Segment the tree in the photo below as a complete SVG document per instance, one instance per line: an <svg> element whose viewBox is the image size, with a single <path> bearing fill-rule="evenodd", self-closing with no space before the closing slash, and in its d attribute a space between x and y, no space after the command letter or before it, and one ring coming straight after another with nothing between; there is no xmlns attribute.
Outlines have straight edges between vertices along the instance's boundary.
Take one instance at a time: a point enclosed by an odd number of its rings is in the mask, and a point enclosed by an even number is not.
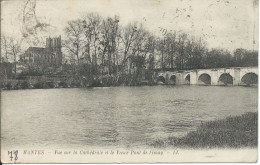
<svg viewBox="0 0 260 165"><path fill-rule="evenodd" d="M166 36L166 53L168 58L167 59L167 60L169 63L171 69L173 69L174 65L174 55L177 47L176 38L176 32L172 33L168 33Z"/></svg>
<svg viewBox="0 0 260 165"><path fill-rule="evenodd" d="M81 19L76 19L78 20L69 21L66 28L65 27L66 39L64 42L64 45L63 45L67 51L68 51L71 56L71 59L74 60L76 55L76 60L78 65L80 61L80 58L84 58L85 52L85 42L83 34L83 30L82 21Z"/></svg>
<svg viewBox="0 0 260 165"><path fill-rule="evenodd" d="M83 18L83 27L84 33L86 40L86 45L88 53L89 61L95 69L97 66L97 61L98 51L100 47L101 35L101 25L102 19L98 14L90 13Z"/></svg>
<svg viewBox="0 0 260 165"><path fill-rule="evenodd" d="M203 58L205 57L206 49L205 44L202 40L201 38L197 40L195 39L193 39L191 43L192 49L191 53L193 53L190 56L191 60L190 58L191 63L190 61L190 66L188 68L192 69L196 68L194 69L199 69L203 68Z"/></svg>
<svg viewBox="0 0 260 165"><path fill-rule="evenodd" d="M165 58L164 53L166 48L165 47L165 38L161 39L160 38L157 42L157 48L158 50L161 54L161 68L164 69L165 69L165 61L167 61L163 59Z"/></svg>
<svg viewBox="0 0 260 165"><path fill-rule="evenodd" d="M236 49L234 52L234 65L237 66L237 67L242 65L242 61L243 57L246 52L246 50L244 49Z"/></svg>
<svg viewBox="0 0 260 165"><path fill-rule="evenodd" d="M11 60L9 59L13 59L12 62L14 65L14 75L16 80L17 61L17 57L22 53L22 50L20 46L20 42L17 40L11 37L2 36L1 39L1 53L3 53L4 54L6 59L4 60L9 61Z"/></svg>
<svg viewBox="0 0 260 165"><path fill-rule="evenodd" d="M172 69L190 69L213 68L240 66L246 66L257 65L257 52L250 51L242 49L237 49L234 53L233 57L229 51L222 49L214 49L208 50L205 43L201 38L197 38L186 33L167 32L166 28L163 31L163 37L158 38L145 29L142 25L137 22L132 22L124 27L120 26L120 22L118 16L104 18L99 15L91 12L80 19L69 21L65 30L67 38L64 42L64 46L71 57L71 62L75 64L78 68L78 74L84 74L94 78L99 78L100 74L102 80L104 74L109 74L104 77L109 77L110 81L118 82L119 79L126 83L139 79L145 68L152 72L156 68L161 68L165 70Z"/></svg>
<svg viewBox="0 0 260 165"><path fill-rule="evenodd" d="M137 36L138 27L137 22L133 22L135 23L129 23L127 26L123 28L121 36L120 36L123 43L123 56L122 65L125 66L128 58L130 56L129 52L131 48L133 43L137 38L138 34Z"/></svg>
<svg viewBox="0 0 260 165"><path fill-rule="evenodd" d="M177 69L182 69L180 70L184 69L185 57L185 48L187 41L187 34L183 33L178 36L177 48L178 54L176 55L178 55L176 59Z"/></svg>
<svg viewBox="0 0 260 165"><path fill-rule="evenodd" d="M101 57L102 65L108 67L108 74L110 74L115 71L115 67L118 55L117 57L117 55L118 37L120 36L119 31L119 18L120 17L116 16L113 18L109 17L102 22L101 31L102 37L100 42L103 48Z"/></svg>
<svg viewBox="0 0 260 165"><path fill-rule="evenodd" d="M153 35L149 33L147 45L146 47L148 51L149 55L146 61L148 66L146 67L151 70L154 69L155 65L155 56L154 58L155 54L156 44L156 40L154 36Z"/></svg>
<svg viewBox="0 0 260 165"><path fill-rule="evenodd" d="M258 64L258 52L256 51L251 51L244 49L243 49L239 48L241 49L236 49L234 52L234 65L238 67L244 67L253 66L257 66Z"/></svg>
<svg viewBox="0 0 260 165"><path fill-rule="evenodd" d="M4 35L2 35L1 38L1 54L5 56L3 57L2 57L1 61L8 61L9 52L8 47L9 43L8 42L8 38Z"/></svg>
<svg viewBox="0 0 260 165"><path fill-rule="evenodd" d="M207 52L205 63L206 68L219 68L228 67L232 67L232 57L229 51L228 50L220 49L212 49L211 51Z"/></svg>

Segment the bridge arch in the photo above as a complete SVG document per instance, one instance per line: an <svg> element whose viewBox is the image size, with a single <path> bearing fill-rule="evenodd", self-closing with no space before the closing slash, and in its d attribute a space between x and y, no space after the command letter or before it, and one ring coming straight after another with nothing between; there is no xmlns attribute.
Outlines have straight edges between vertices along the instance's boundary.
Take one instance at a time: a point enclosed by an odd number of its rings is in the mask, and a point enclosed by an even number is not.
<svg viewBox="0 0 260 165"><path fill-rule="evenodd" d="M190 84L190 74L187 74L185 78L185 84Z"/></svg>
<svg viewBox="0 0 260 165"><path fill-rule="evenodd" d="M252 85L257 85L258 83L258 74L257 74L253 72L248 72L250 73L246 73L243 77L242 75L241 81L242 85L244 84L249 86Z"/></svg>
<svg viewBox="0 0 260 165"><path fill-rule="evenodd" d="M233 85L233 77L228 73L222 73L219 78L218 81L218 85Z"/></svg>
<svg viewBox="0 0 260 165"><path fill-rule="evenodd" d="M176 75L171 75L170 79L168 80L170 80L170 84L175 85L176 83Z"/></svg>
<svg viewBox="0 0 260 165"><path fill-rule="evenodd" d="M206 73L204 73L200 75L198 79L198 83L200 84L207 85L211 85L211 76L208 74Z"/></svg>
<svg viewBox="0 0 260 165"><path fill-rule="evenodd" d="M163 76L159 76L157 79L157 83L161 82L164 83L166 82L164 77Z"/></svg>

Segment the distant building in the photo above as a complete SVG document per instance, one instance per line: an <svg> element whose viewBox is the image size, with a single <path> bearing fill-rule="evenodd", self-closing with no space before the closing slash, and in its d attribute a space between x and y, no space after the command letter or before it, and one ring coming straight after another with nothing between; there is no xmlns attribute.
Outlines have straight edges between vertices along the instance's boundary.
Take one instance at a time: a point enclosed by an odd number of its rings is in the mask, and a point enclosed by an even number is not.
<svg viewBox="0 0 260 165"><path fill-rule="evenodd" d="M29 64L44 65L60 67L62 63L61 41L61 36L60 36L56 38L50 38L50 37L46 39L46 44L45 48L37 47L29 47L21 57L20 59L25 63Z"/></svg>

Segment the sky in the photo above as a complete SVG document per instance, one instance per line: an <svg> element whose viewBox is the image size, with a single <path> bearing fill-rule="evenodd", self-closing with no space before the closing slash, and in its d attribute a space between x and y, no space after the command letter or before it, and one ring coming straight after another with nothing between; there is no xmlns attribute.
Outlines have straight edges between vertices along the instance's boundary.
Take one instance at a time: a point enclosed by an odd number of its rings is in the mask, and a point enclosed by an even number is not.
<svg viewBox="0 0 260 165"><path fill-rule="evenodd" d="M256 0L24 0L3 0L1 7L1 33L9 36L13 36L20 40L22 43L26 42L33 46L42 46L47 36L61 36L63 40L65 38L64 29L68 21L79 18L84 14L94 12L99 14L104 17L119 15L120 19L120 23L123 27L130 22L137 21L143 23L146 29L158 36L162 36L160 29L164 29L168 31L184 32L196 37L204 39L209 48L222 48L227 49L232 52L237 48L254 49L258 49L258 3ZM35 1L35 15L30 16L26 15L30 10L34 1ZM41 26L36 28L35 32L29 31L36 25L35 18ZM24 20L23 16L28 16ZM255 39L255 44L252 43ZM31 3L26 2L31 1Z"/></svg>

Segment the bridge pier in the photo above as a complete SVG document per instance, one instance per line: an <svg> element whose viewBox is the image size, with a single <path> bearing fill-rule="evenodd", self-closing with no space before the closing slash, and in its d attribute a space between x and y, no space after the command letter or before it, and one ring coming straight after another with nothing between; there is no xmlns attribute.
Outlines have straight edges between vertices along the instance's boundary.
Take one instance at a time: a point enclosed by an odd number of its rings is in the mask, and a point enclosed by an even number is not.
<svg viewBox="0 0 260 165"><path fill-rule="evenodd" d="M240 69L238 68L236 69L234 69L234 74L233 81L233 85L236 85L234 86L239 85L240 85L241 80L240 75Z"/></svg>
<svg viewBox="0 0 260 165"><path fill-rule="evenodd" d="M218 85L218 81L219 77L217 70L213 69L215 70L211 70L211 76L210 74L211 78L211 85Z"/></svg>
<svg viewBox="0 0 260 165"><path fill-rule="evenodd" d="M176 84L180 85L184 84L183 75L182 73L177 73L176 76Z"/></svg>
<svg viewBox="0 0 260 165"><path fill-rule="evenodd" d="M197 83L198 78L197 75L198 77L197 71L191 71L190 74L190 84L192 85L196 85Z"/></svg>

